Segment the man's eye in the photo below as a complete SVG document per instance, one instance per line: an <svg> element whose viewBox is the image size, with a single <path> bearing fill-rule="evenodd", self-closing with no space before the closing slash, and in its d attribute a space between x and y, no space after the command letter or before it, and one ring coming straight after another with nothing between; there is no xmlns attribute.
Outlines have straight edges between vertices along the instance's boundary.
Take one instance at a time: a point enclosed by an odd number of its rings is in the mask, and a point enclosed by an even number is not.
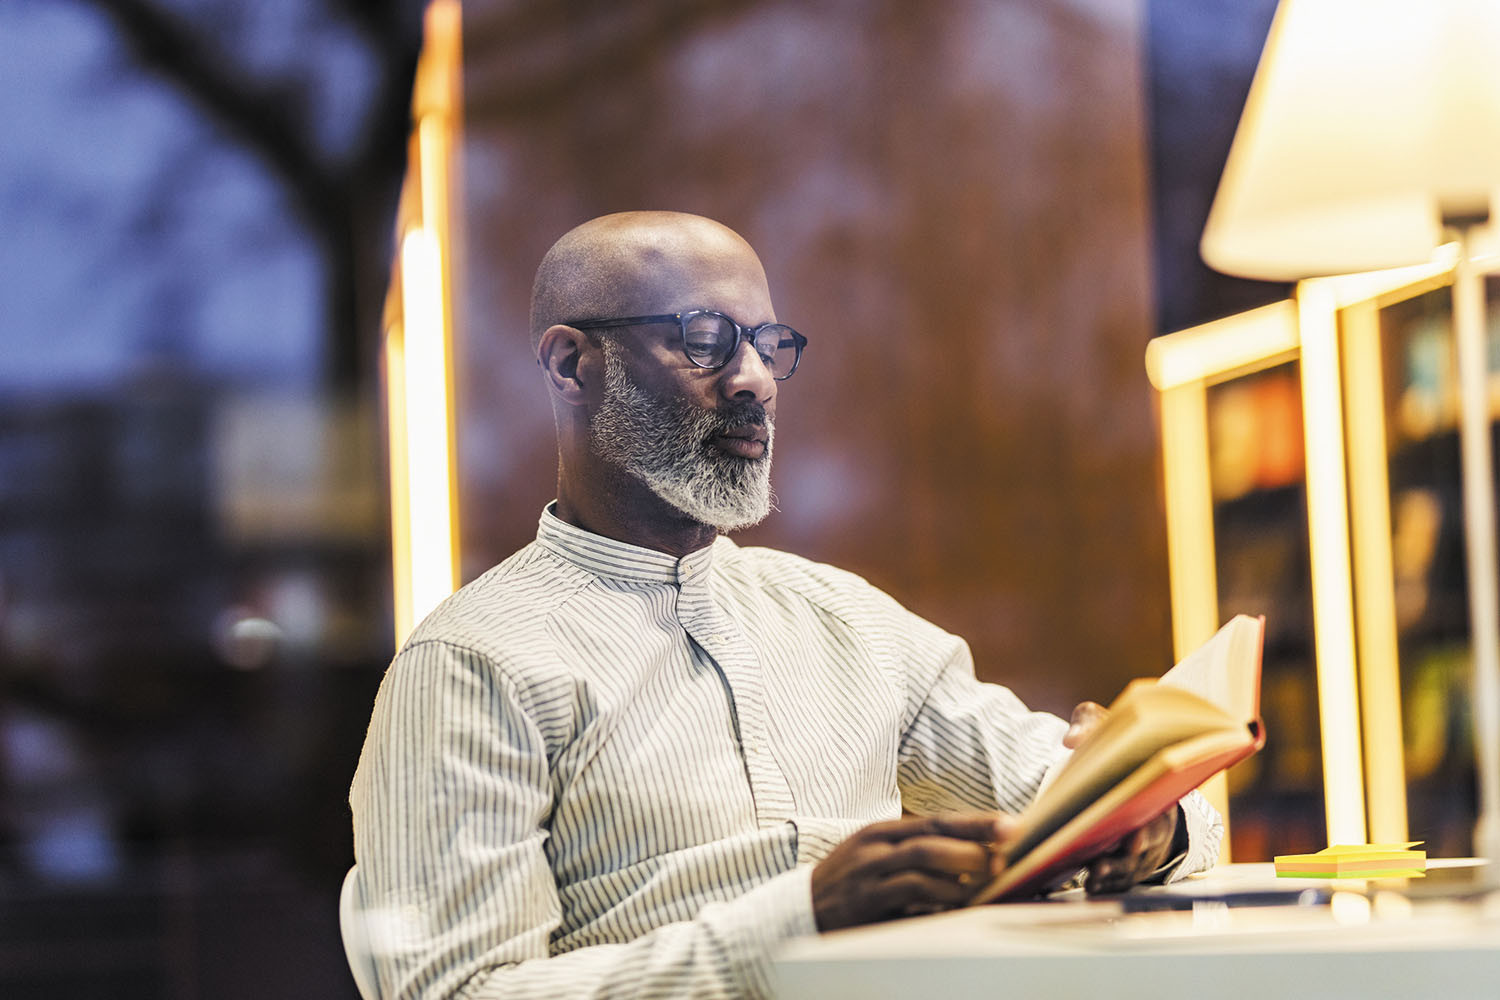
<svg viewBox="0 0 1500 1000"><path fill-rule="evenodd" d="M716 346L716 340L708 338L689 338L686 343L686 348L689 354L695 357L707 357L714 353Z"/></svg>

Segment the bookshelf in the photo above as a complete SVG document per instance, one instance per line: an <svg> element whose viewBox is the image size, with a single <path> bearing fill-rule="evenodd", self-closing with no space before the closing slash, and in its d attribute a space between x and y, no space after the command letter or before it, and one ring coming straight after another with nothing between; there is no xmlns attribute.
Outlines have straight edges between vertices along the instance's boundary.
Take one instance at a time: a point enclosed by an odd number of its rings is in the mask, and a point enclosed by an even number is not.
<svg viewBox="0 0 1500 1000"><path fill-rule="evenodd" d="M1227 787L1207 790L1233 814L1227 853L1242 861L1356 840L1425 839L1437 854L1468 854L1475 815L1468 634L1451 308L1452 257L1419 267L1301 282L1293 299L1155 339L1145 360L1159 403L1175 643L1180 653L1234 613L1265 613L1268 624L1263 700L1269 740L1264 752L1229 773ZM1500 415L1500 312L1490 309L1491 415ZM1500 262L1485 264L1492 303Z"/></svg>

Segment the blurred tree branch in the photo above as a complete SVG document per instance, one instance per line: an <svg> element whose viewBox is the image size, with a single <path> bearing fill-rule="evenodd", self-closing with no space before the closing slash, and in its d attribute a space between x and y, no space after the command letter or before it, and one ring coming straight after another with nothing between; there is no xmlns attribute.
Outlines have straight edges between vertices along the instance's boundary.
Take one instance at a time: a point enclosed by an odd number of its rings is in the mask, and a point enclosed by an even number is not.
<svg viewBox="0 0 1500 1000"><path fill-rule="evenodd" d="M176 11L141 0L86 0L112 18L132 52L144 67L166 78L267 163L314 216L326 201L329 177L318 161L306 123L298 120L296 95L287 84L263 83L236 71L228 53Z"/></svg>
<svg viewBox="0 0 1500 1000"><path fill-rule="evenodd" d="M420 41L421 5L407 0L329 0L328 15L355 27L377 70L374 91L365 99L366 127L348 152L337 158L318 149L315 125L303 111L312 105L306 86L290 75L261 80L242 68L210 33L167 4L148 0L83 0L110 18L141 67L168 81L261 162L286 192L324 254L327 326L331 340L330 375L339 384L357 383L367 359L360 327L366 316L378 315L378 300L385 283L391 215L404 163L412 80ZM386 253L372 253L372 243Z"/></svg>

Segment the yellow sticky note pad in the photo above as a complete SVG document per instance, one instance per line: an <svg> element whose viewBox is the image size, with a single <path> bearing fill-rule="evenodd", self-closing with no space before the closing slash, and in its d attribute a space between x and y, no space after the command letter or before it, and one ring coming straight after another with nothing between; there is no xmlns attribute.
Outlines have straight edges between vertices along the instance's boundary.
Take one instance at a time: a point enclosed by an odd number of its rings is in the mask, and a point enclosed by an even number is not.
<svg viewBox="0 0 1500 1000"><path fill-rule="evenodd" d="M1313 854L1284 855L1273 858L1277 877L1333 878L1421 877L1425 876L1426 858L1425 851L1413 849L1423 842L1347 845L1334 845Z"/></svg>

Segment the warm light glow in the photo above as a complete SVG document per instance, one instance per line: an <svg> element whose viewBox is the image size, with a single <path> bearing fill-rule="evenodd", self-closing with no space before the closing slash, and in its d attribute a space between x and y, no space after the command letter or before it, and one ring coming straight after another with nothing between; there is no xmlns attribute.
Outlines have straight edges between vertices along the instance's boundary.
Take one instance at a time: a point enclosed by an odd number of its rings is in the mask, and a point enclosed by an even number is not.
<svg viewBox="0 0 1500 1000"><path fill-rule="evenodd" d="M1383 291L1379 278L1356 284L1333 281L1303 282L1296 302L1280 303L1155 339L1147 350L1147 364L1153 383L1160 390L1174 647L1179 658L1213 633L1218 619L1205 386L1300 357L1318 684L1323 751L1326 820L1330 843L1365 841L1366 818L1344 465L1342 401L1335 311L1343 295ZM1221 788L1206 789L1222 800Z"/></svg>
<svg viewBox="0 0 1500 1000"><path fill-rule="evenodd" d="M1262 369L1292 359L1298 346L1297 315L1293 302L1283 301L1153 339L1146 348L1147 375L1158 390L1163 391L1198 381L1217 382L1249 371Z"/></svg>
<svg viewBox="0 0 1500 1000"><path fill-rule="evenodd" d="M1299 314L1309 530L1320 725L1323 751L1325 809L1329 843L1366 843L1366 828L1347 511L1342 409L1334 288L1318 280L1300 282L1297 292Z"/></svg>
<svg viewBox="0 0 1500 1000"><path fill-rule="evenodd" d="M1493 216L1500 213L1500 7L1494 0L1363 0L1359 4L1313 0L1281 0L1201 243L1206 262L1227 273L1282 281L1427 262L1440 244L1456 235L1461 239L1454 283L1454 322L1459 350L1462 458L1468 591L1475 659L1473 695L1480 808L1476 850L1500 858L1500 634L1488 391L1482 284L1469 278L1476 258L1495 252ZM1303 308L1304 319L1338 305L1339 294L1320 290L1318 309ZM1313 524L1315 571L1318 545L1338 547ZM1319 610L1320 679L1325 632ZM1318 458L1308 451L1310 479ZM1304 358L1311 337L1304 322Z"/></svg>
<svg viewBox="0 0 1500 1000"><path fill-rule="evenodd" d="M1326 283L1331 290L1338 307L1367 302L1381 308L1395 301L1412 297L1424 291L1443 286L1451 282L1451 274L1459 258L1458 244L1450 242L1436 248L1433 252L1431 261L1417 265L1374 271L1330 276Z"/></svg>
<svg viewBox="0 0 1500 1000"><path fill-rule="evenodd" d="M1218 604L1205 386L1201 380L1162 391L1160 407L1174 657L1179 661L1214 635L1220 625ZM1199 789L1225 820L1225 834L1221 845L1220 862L1230 861L1230 848L1227 780L1223 774L1214 776Z"/></svg>
<svg viewBox="0 0 1500 1000"><path fill-rule="evenodd" d="M427 114L417 122L416 131L418 162L424 166L419 172L423 224L437 240L442 238L449 206L448 179L440 165L446 162L448 154L446 123L437 114Z"/></svg>
<svg viewBox="0 0 1500 1000"><path fill-rule="evenodd" d="M404 338L402 327L396 322L387 331L384 344L389 462L391 530L395 629L397 646L403 643L414 625L413 612L411 550L408 448Z"/></svg>
<svg viewBox="0 0 1500 1000"><path fill-rule="evenodd" d="M1341 926L1363 926L1370 922L1372 911L1371 900L1361 890L1366 884L1366 880L1350 880L1359 886L1354 890L1340 890L1333 893L1330 899L1330 913L1334 922Z"/></svg>
<svg viewBox="0 0 1500 1000"><path fill-rule="evenodd" d="M460 583L452 355L456 329L453 189L456 183L461 86L460 6L457 0L432 0L424 15L424 39L416 70L412 104L415 123L398 213L399 245L396 274L387 301L385 358L391 499L395 627L398 646L414 626Z"/></svg>
<svg viewBox="0 0 1500 1000"><path fill-rule="evenodd" d="M405 324L404 355L408 508L410 541L412 619L417 623L454 589L456 570L452 539L453 530L450 452L452 436L448 390L447 338L443 318L441 255L437 241L429 230L419 227L408 231L401 243L401 279Z"/></svg>
<svg viewBox="0 0 1500 1000"><path fill-rule="evenodd" d="M1359 839L1352 818L1364 807L1369 837L1387 843L1407 840L1406 788L1384 396L1379 309L1451 283L1461 254L1457 243L1441 246L1430 264L1322 279L1299 288L1302 318L1295 303L1286 302L1157 338L1147 350L1147 367L1160 396L1174 648L1179 658L1213 633L1218 617L1212 511L1212 482L1204 387L1298 356L1298 322L1310 322L1324 337L1303 364L1304 417L1309 473L1310 535L1316 541L1314 591L1326 785L1334 768L1343 769L1342 786L1364 789L1363 807L1349 794L1329 806L1330 841ZM1330 453L1329 442L1341 439L1347 449L1347 486L1335 481L1342 455ZM1470 257L1478 274L1500 269L1500 256ZM1310 523L1332 524L1333 544L1328 544ZM1473 292L1467 310L1477 312L1483 300ZM1351 545L1338 552L1346 524ZM1315 437L1326 457L1313 459ZM1500 711L1500 690L1488 697ZM1309 386L1308 363L1320 388ZM1469 508L1485 510L1484 502L1470 502ZM1216 803L1217 789L1204 789ZM1347 499L1347 516L1337 513Z"/></svg>
<svg viewBox="0 0 1500 1000"><path fill-rule="evenodd" d="M1156 338L1147 347L1146 364L1152 383L1159 391L1174 657L1181 659L1213 635L1220 625L1213 518L1213 498L1206 397L1206 386L1274 366L1295 357L1298 349L1297 310L1289 300ZM1230 861L1228 794L1225 775L1218 775L1200 789L1225 819L1226 831L1219 860Z"/></svg>
<svg viewBox="0 0 1500 1000"><path fill-rule="evenodd" d="M1491 0L1362 0L1358 3L1317 0L1284 0L1277 11L1202 239L1203 259L1222 272L1284 281L1422 263L1443 240L1443 217L1483 215L1500 191L1500 24L1500 5Z"/></svg>
<svg viewBox="0 0 1500 1000"><path fill-rule="evenodd" d="M1175 659L1182 659L1211 637L1219 627L1206 402L1202 383L1180 386L1162 393L1160 400L1168 548Z"/></svg>
<svg viewBox="0 0 1500 1000"><path fill-rule="evenodd" d="M1345 373L1350 510L1362 732L1368 735L1364 744L1369 834L1374 842L1395 843L1408 840L1394 568L1379 313L1374 296L1341 311L1341 330Z"/></svg>

